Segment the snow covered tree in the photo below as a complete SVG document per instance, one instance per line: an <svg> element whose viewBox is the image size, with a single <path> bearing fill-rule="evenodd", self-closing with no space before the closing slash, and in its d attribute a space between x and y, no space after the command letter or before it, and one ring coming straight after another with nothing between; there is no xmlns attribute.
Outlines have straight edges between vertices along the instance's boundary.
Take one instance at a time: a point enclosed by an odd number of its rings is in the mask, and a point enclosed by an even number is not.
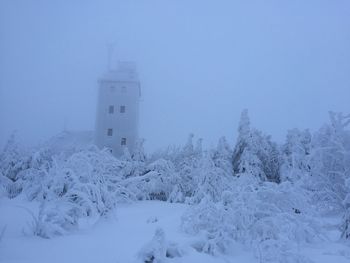
<svg viewBox="0 0 350 263"><path fill-rule="evenodd" d="M270 180L268 181L279 182L280 157L277 145L271 141L270 136L263 135L260 131L251 128L247 110L244 110L241 115L238 131L238 137L233 156L233 168L235 175L249 174L263 181Z"/></svg>
<svg viewBox="0 0 350 263"><path fill-rule="evenodd" d="M183 198L182 202L184 202L186 198L188 198L192 196L196 187L195 181L194 179L196 170L200 159L202 154L201 144L201 140L198 141L196 149L194 148L193 143L193 139L194 135L190 134L188 138L187 142L183 148L178 153L174 161L175 171L179 174L180 178L179 183L177 186L178 194L180 191ZM181 195L179 194L178 197Z"/></svg>
<svg viewBox="0 0 350 263"><path fill-rule="evenodd" d="M131 155L131 160L129 157L128 153L129 153L127 149L126 148L124 154L123 158L126 166L124 170L125 177L135 176L139 176L144 174L146 172L147 158L144 149L144 144L145 140L143 139L139 139L136 143L134 150Z"/></svg>
<svg viewBox="0 0 350 263"><path fill-rule="evenodd" d="M194 134L190 133L188 137L187 142L183 148L182 153L185 156L190 156L194 154L194 149L193 142Z"/></svg>
<svg viewBox="0 0 350 263"><path fill-rule="evenodd" d="M3 197L8 197L9 195L9 188L13 185L13 181L9 179L10 178L4 176L0 170L0 198Z"/></svg>
<svg viewBox="0 0 350 263"><path fill-rule="evenodd" d="M311 175L305 183L305 184L313 193L313 197L320 210L324 212L333 212L343 210L343 204L342 203L349 190L345 186L345 180L350 177L350 131L346 129L350 122L350 115L345 116L341 113L336 113L330 112L330 124L325 125L312 136L312 148L309 165L310 165Z"/></svg>
<svg viewBox="0 0 350 263"><path fill-rule="evenodd" d="M233 165L234 173L239 176L243 174L248 174L253 176L262 180L266 180L266 176L263 171L262 163L257 154L257 150L254 144L257 138L254 138L254 134L250 127L250 122L248 114L248 110L244 110L241 115L241 117L238 129L238 137L236 145L234 150L233 157Z"/></svg>
<svg viewBox="0 0 350 263"><path fill-rule="evenodd" d="M16 139L16 132L12 133L3 150L3 151L0 155L0 169L4 176L8 178L13 181L15 181L18 179L17 176L19 172L28 168L30 164L30 159L20 147Z"/></svg>
<svg viewBox="0 0 350 263"><path fill-rule="evenodd" d="M199 157L201 157L203 152L202 145L203 139L201 138L199 138L196 143L196 148L195 146L194 153Z"/></svg>
<svg viewBox="0 0 350 263"><path fill-rule="evenodd" d="M311 150L311 133L307 130L301 131L297 129L293 129L288 131L286 142L282 147L283 159L283 164L281 168L281 176L283 180L287 180L294 181L299 179L303 176L308 176L310 171L310 167L308 163Z"/></svg>
<svg viewBox="0 0 350 263"><path fill-rule="evenodd" d="M222 168L216 166L213 159L213 152L206 152L201 159L198 167L195 172L196 175L194 179L197 186L194 190L193 196L189 199L191 203L199 203L204 197L212 201L217 202L221 199L221 195L223 191L230 189L232 184L231 177L228 176Z"/></svg>
<svg viewBox="0 0 350 263"><path fill-rule="evenodd" d="M11 135L4 148L2 153L0 155L0 171L4 177L8 178L10 181L7 180L6 187L7 196L10 198L14 198L21 193L23 188L21 182L17 180L19 179L19 174L30 167L30 161L31 163L30 155L23 150L20 146L16 140L16 134L14 131Z"/></svg>
<svg viewBox="0 0 350 263"><path fill-rule="evenodd" d="M21 171L18 175L18 182L20 182L23 188L23 192L25 193L28 200L32 200L36 199L40 200L42 199L43 185L48 175L48 173L53 164L53 154L50 149L44 147L34 151L33 152L30 158L30 164L28 169Z"/></svg>
<svg viewBox="0 0 350 263"><path fill-rule="evenodd" d="M221 137L218 142L217 147L213 152L213 160L215 164L215 166L220 168L224 170L224 172L228 175L233 175L232 158L233 153L225 137Z"/></svg>
<svg viewBox="0 0 350 263"><path fill-rule="evenodd" d="M145 140L143 139L139 139L136 143L135 149L134 150L131 156L132 158L132 160L139 162L145 162L146 160L146 155L144 149L144 144Z"/></svg>

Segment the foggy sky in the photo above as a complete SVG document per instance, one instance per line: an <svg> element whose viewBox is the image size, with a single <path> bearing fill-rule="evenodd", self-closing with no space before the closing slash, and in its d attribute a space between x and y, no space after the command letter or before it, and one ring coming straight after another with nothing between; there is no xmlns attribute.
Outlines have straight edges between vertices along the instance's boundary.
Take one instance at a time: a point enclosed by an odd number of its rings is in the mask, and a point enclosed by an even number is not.
<svg viewBox="0 0 350 263"><path fill-rule="evenodd" d="M239 1L227 0L211 1L181 0L50 1L38 0L0 0L0 147L13 130L17 129L21 138L29 145L44 140L63 130L93 130L95 121L97 80L106 69L108 43L116 42L113 60L132 60L137 62L142 91L140 135L146 139L146 147L152 150L166 145L184 143L189 132L203 138L209 146L215 143L220 136L225 135L233 144L241 110L245 108L249 109L252 125L271 135L276 141L283 141L287 130L295 127L316 129L328 120L327 110L350 112L350 1L342 0Z"/></svg>

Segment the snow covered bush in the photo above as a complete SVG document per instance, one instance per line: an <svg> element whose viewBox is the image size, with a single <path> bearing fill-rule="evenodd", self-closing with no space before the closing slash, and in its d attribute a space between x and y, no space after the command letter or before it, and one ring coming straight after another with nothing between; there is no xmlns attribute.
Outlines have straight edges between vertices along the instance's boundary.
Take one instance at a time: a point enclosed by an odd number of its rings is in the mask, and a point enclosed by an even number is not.
<svg viewBox="0 0 350 263"><path fill-rule="evenodd" d="M35 199L40 191L40 187L47 172L52 163L52 154L48 148L42 148L37 150L25 151L16 141L15 134L12 134L0 156L0 171L4 177L8 178L10 180L1 179L3 182L9 198L14 198L24 191L29 200Z"/></svg>
<svg viewBox="0 0 350 263"><path fill-rule="evenodd" d="M138 200L160 200L164 201L169 200L170 197L175 199L173 192L174 188L179 182L179 177L175 171L172 163L163 159L160 159L148 165L145 170L146 170L144 175L135 176L127 178L120 182L124 187L133 193Z"/></svg>
<svg viewBox="0 0 350 263"><path fill-rule="evenodd" d="M221 195L223 191L228 190L232 187L232 177L229 173L228 175L223 168L216 166L214 159L213 161L214 152L206 152L201 159L198 166L194 172L194 179L193 179L197 186L194 190L193 195L188 200L189 203L200 203L203 198L211 200L215 202L219 201L221 199Z"/></svg>
<svg viewBox="0 0 350 263"><path fill-rule="evenodd" d="M164 160L171 162L174 168L173 175L175 176L175 180L173 182L173 189L169 197L169 201L174 202L186 202L191 199L193 195L196 188L196 177L198 170L199 164L202 157L203 152L202 147L202 140L203 139L199 138L196 143L195 147L193 143L194 134L189 134L186 144L182 147L169 147L162 151L159 151L152 155L151 159L154 161L165 159Z"/></svg>
<svg viewBox="0 0 350 263"><path fill-rule="evenodd" d="M163 263L169 261L166 259L172 259L176 257L181 257L183 253L179 247L174 243L167 241L165 235L164 230L160 228L157 228L153 237L151 241L144 246L138 253L138 258L140 263Z"/></svg>
<svg viewBox="0 0 350 263"><path fill-rule="evenodd" d="M230 221L230 217L226 210L223 208L221 203L215 203L205 197L200 202L200 203L190 208L182 217L182 228L186 233L199 236L201 238L192 245L197 251L211 254L213 255L221 253L226 253L234 240L233 236L235 233L234 226Z"/></svg>
<svg viewBox="0 0 350 263"><path fill-rule="evenodd" d="M37 199L42 202L38 215L34 221L33 226L33 232L38 235L46 238L56 235L63 234L72 230L79 226L79 221L83 218L97 218L106 214L115 207L117 202L130 198L131 194L119 183L120 179L118 175L124 163L118 161L106 151L100 151L95 148L88 150L79 152L74 154L66 160L54 159L51 167L44 176L40 188L40 195Z"/></svg>
<svg viewBox="0 0 350 263"><path fill-rule="evenodd" d="M79 205L72 202L68 202L65 200L56 200L52 201L42 201L37 215L28 210L32 217L32 220L28 224L28 228L24 230L25 234L29 235L35 235L44 238L52 238L52 237L66 234L78 228L78 221L80 217L79 209Z"/></svg>
<svg viewBox="0 0 350 263"><path fill-rule="evenodd" d="M45 183L48 176L49 171L52 167L53 163L53 155L51 151L47 148L42 148L32 153L30 159L30 163L27 169L23 170L17 174L17 178L18 176L17 182L21 184L23 188L23 191L28 199L28 200L32 200L36 199L41 200L44 187L43 183Z"/></svg>
<svg viewBox="0 0 350 263"><path fill-rule="evenodd" d="M198 244L196 244L197 250L213 254L222 253L229 253L231 244L238 242L254 249L257 257L266 260L282 260L287 253L292 257L297 256L297 249L296 244L302 244L315 241L321 238L318 230L317 223L313 220L312 213L309 209L310 205L306 195L302 189L295 188L289 183L283 183L279 185L274 183L261 183L258 179L251 175L247 175L236 178L234 190L224 192L219 202L215 202L205 197L198 205L190 208L183 217L182 223L182 227L185 232L203 237L198 250Z"/></svg>
<svg viewBox="0 0 350 263"><path fill-rule="evenodd" d="M5 176L4 177L0 171L0 197L4 197L13 198L17 196L22 192L22 188L21 184L17 182L13 182L12 180Z"/></svg>
<svg viewBox="0 0 350 263"><path fill-rule="evenodd" d="M5 182L5 188L7 192L7 196L10 198L14 198L22 192L22 186L20 182L17 182L18 178L18 174L22 171L28 169L30 166L30 158L27 152L22 148L20 146L16 140L15 133L13 133L10 137L0 155L0 171L2 175L12 181L12 183L8 182L10 181ZM2 181L6 181L3 178Z"/></svg>
<svg viewBox="0 0 350 263"><path fill-rule="evenodd" d="M147 262L158 263L163 263L166 258L165 237L164 231L161 228L157 229L153 238L151 242L143 247L139 253L139 257L143 263Z"/></svg>

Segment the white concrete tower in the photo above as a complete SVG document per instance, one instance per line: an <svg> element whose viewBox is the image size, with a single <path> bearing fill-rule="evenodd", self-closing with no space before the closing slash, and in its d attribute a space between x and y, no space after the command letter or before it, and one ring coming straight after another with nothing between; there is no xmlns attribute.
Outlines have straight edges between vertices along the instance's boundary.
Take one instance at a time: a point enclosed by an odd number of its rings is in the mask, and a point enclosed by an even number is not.
<svg viewBox="0 0 350 263"><path fill-rule="evenodd" d="M123 154L123 148L127 147L131 153L134 148L138 135L139 105L139 101L141 93L140 85L137 74L135 64L128 62L119 62L116 70L108 70L108 72L100 78L99 83L97 110L96 116L95 139L96 145L101 148L107 147L116 156Z"/></svg>

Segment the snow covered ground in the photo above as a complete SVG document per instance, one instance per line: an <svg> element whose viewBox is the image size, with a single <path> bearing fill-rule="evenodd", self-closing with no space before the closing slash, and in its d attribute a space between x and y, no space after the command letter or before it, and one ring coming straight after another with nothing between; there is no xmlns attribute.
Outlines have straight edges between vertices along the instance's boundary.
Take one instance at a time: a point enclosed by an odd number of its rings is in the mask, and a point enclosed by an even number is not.
<svg viewBox="0 0 350 263"><path fill-rule="evenodd" d="M76 262L93 263L98 262L108 263L141 262L138 256L140 250L151 241L157 228L163 228L166 241L178 250L181 255L173 258L168 258L165 262L187 262L191 263L202 262L214 263L225 262L231 262L250 263L259 262L250 252L237 244L230 255L215 257L198 252L191 246L196 242L196 238L185 234L180 230L181 217L188 205L168 203L157 201L145 201L129 204L119 205L117 210L110 214L108 218L100 220L94 223L89 222L89 226L69 235L48 239L32 236L24 236L23 229L31 219L30 215L23 207L36 211L38 205L34 202L26 202L19 197L11 200L4 198L0 199L0 227L6 226L6 231L0 243L0 262L13 263L42 263L55 262L63 263ZM306 247L301 248L302 254L306 255L315 262L322 263L330 262L339 263L350 262L350 248L342 243L338 243L339 233L334 226L334 220L325 220L325 227L329 236L329 241Z"/></svg>

